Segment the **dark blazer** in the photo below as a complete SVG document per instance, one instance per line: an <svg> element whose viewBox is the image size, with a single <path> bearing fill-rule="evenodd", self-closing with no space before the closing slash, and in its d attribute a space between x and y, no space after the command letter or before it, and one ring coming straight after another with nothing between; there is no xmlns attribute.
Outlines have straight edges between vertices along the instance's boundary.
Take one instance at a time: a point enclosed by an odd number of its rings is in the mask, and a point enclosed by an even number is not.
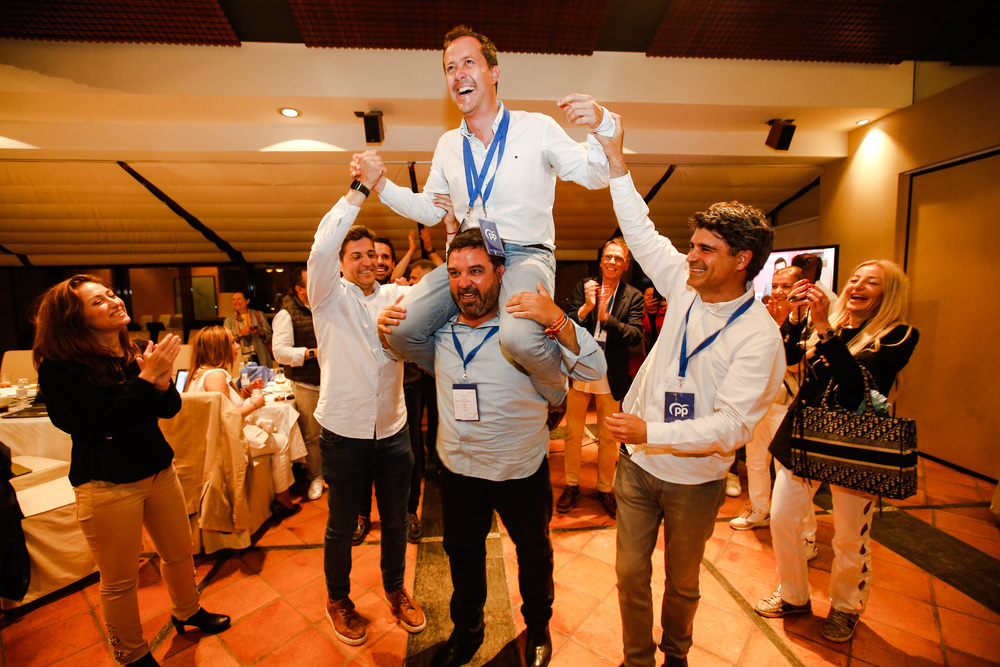
<svg viewBox="0 0 1000 667"><path fill-rule="evenodd" d="M641 342L643 337L643 295L635 288L622 281L617 288L609 317L603 326L608 335L604 350L608 368L607 375L609 384L613 397L620 401L627 393L632 381L629 369L629 348ZM593 334L596 328L598 310L596 306L581 322L577 313L585 301L584 286L587 280L594 280L600 284L600 278L585 278L577 284L567 308L567 315L576 322Z"/></svg>

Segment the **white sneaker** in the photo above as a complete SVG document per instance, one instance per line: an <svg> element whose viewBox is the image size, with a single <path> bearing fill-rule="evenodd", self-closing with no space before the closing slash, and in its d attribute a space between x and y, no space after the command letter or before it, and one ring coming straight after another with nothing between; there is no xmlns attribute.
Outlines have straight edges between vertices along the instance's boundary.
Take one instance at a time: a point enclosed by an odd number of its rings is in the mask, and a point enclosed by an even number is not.
<svg viewBox="0 0 1000 667"><path fill-rule="evenodd" d="M732 473L727 473L725 494L730 497L740 497L742 489L739 476Z"/></svg>
<svg viewBox="0 0 1000 667"><path fill-rule="evenodd" d="M738 531L749 530L760 527L768 526L770 522L768 513L757 510L752 505L748 505L746 510L739 516L730 521L731 528Z"/></svg>
<svg viewBox="0 0 1000 667"><path fill-rule="evenodd" d="M324 487L324 483L322 478L313 479L310 484L307 496L309 500L314 501L320 499L322 495Z"/></svg>

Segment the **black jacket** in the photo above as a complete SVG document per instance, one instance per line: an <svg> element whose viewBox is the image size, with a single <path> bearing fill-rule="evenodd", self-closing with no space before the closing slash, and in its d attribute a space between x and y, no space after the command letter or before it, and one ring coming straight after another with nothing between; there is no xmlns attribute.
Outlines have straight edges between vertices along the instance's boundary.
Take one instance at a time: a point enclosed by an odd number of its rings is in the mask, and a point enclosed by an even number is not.
<svg viewBox="0 0 1000 667"><path fill-rule="evenodd" d="M619 401L627 394L632 380L629 370L629 348L640 343L643 337L643 295L635 288L621 281L616 290L610 315L603 327L608 334L604 350L608 368L607 375L613 398ZM585 301L584 285L589 280L594 280L600 284L600 278L585 278L578 283L569 302L566 314L593 334L596 328L598 311L597 306L581 321L577 313Z"/></svg>

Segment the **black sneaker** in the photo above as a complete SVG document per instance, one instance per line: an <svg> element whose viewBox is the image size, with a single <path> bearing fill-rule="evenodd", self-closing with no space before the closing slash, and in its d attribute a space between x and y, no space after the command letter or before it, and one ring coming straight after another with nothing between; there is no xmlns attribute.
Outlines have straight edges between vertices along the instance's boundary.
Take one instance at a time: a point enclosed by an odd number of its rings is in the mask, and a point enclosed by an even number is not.
<svg viewBox="0 0 1000 667"><path fill-rule="evenodd" d="M580 495L579 486L573 486L567 485L558 500L556 506L557 511L560 513L565 513L570 511L575 505L579 499Z"/></svg>
<svg viewBox="0 0 1000 667"><path fill-rule="evenodd" d="M363 543L369 532L371 525L370 518L360 515L359 514L357 526L352 536L352 545L357 546Z"/></svg>

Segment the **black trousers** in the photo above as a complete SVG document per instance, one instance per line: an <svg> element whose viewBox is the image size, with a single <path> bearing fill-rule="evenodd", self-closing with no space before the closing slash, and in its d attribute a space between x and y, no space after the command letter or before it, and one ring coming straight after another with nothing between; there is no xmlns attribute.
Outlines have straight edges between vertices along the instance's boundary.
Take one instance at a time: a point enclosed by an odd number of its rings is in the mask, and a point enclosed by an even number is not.
<svg viewBox="0 0 1000 667"><path fill-rule="evenodd" d="M421 429L422 415L422 384L418 381L403 386L404 397L410 436L410 443L414 458L414 464L411 477L407 511L411 514L417 514L421 490L421 483L425 468L425 453Z"/></svg>
<svg viewBox="0 0 1000 667"><path fill-rule="evenodd" d="M483 627L484 616L483 612L487 596L486 543L495 509L515 546L518 564L519 588L523 602L521 609L527 628L542 631L551 619L554 595L553 572L553 549L548 535L553 503L548 461L544 458L539 469L527 478L498 482L459 475L443 468L441 485L444 526L443 546L449 558L454 591L450 606L451 618L458 632L476 632Z"/></svg>

